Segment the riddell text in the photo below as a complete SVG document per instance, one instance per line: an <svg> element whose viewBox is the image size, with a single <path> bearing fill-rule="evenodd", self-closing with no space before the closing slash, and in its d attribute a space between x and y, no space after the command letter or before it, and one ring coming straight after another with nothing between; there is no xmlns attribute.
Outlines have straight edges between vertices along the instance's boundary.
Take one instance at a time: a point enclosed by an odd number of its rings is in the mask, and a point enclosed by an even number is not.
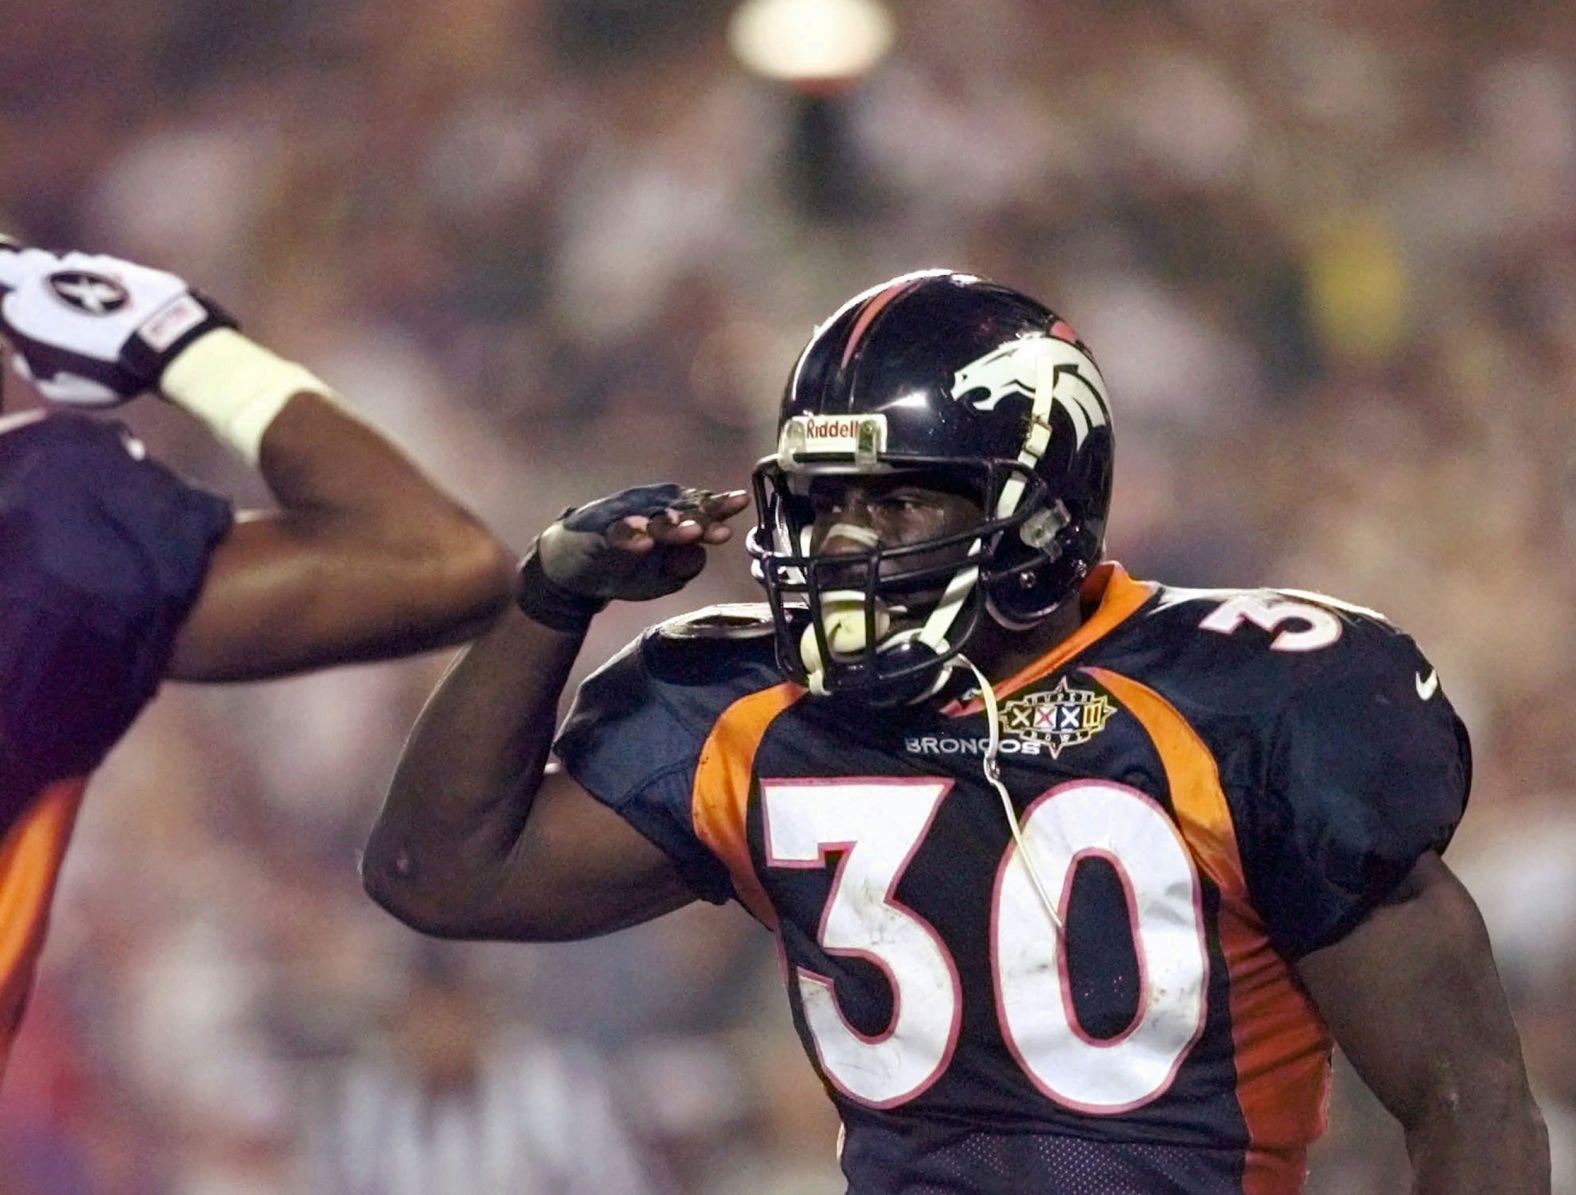
<svg viewBox="0 0 1576 1195"><path fill-rule="evenodd" d="M811 439L838 438L848 438L857 436L860 425L858 420L850 419L836 419L828 422L813 422L808 425L807 436Z"/></svg>

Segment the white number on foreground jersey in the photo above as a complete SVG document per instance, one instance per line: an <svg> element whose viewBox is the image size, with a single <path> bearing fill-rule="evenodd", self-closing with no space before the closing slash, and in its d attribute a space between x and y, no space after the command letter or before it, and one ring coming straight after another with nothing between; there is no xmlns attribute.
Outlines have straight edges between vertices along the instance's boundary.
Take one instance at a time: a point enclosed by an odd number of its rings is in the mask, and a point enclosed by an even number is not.
<svg viewBox="0 0 1576 1195"><path fill-rule="evenodd" d="M1125 1031L1110 1040L1095 1040L1078 1025L1066 978L1066 948L1011 844L999 865L990 926L996 1006L1004 1037L1027 1077L1046 1095L1068 1107L1095 1114L1114 1114L1144 1104L1165 1091L1203 1025L1207 967L1197 873L1172 821L1156 803L1137 790L1110 782L1080 781L1045 792L1025 813L1022 829L1040 879L1065 914L1077 862L1092 855L1110 862L1124 884L1141 979L1137 1015ZM770 866L820 867L828 850L844 852L821 920L820 943L831 954L863 958L881 968L893 987L893 1021L875 1037L852 1028L838 1007L831 979L799 966L796 976L807 1025L826 1075L841 1091L866 1104L888 1108L921 1094L944 1072L957 1042L962 996L956 966L934 927L895 899L896 884L922 842L951 784L945 780L846 779L762 781L766 850Z"/></svg>
<svg viewBox="0 0 1576 1195"><path fill-rule="evenodd" d="M1233 634L1245 621L1274 634L1269 647L1275 651L1306 652L1328 647L1340 638L1342 628L1340 620L1328 610L1307 602L1261 593L1245 593L1225 601L1199 623L1200 628L1222 634ZM1304 624L1296 629L1279 629L1287 621Z"/></svg>

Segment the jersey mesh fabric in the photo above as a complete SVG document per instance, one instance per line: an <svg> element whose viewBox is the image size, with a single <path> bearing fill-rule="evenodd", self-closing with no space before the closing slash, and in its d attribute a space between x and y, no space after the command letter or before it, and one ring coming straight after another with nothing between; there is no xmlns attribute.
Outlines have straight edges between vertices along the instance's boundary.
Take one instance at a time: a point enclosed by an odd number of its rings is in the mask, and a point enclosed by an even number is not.
<svg viewBox="0 0 1576 1195"><path fill-rule="evenodd" d="M972 1127L947 1134L901 1132L868 1125L850 1140L842 1162L850 1183L848 1195L955 1195L963 1190L973 1195L1241 1195L1241 1152L1139 1142L1102 1142L1069 1136L989 1133ZM887 1163L888 1151L893 1159L902 1158L901 1170Z"/></svg>

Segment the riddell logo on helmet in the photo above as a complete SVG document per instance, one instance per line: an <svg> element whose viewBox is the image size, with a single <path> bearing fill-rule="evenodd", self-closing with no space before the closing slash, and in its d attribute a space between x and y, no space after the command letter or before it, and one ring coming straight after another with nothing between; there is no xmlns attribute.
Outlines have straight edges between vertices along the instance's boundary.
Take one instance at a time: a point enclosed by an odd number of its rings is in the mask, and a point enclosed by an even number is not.
<svg viewBox="0 0 1576 1195"><path fill-rule="evenodd" d="M860 420L850 417L811 417L806 428L807 439L811 441L830 439L850 439L857 436L860 426Z"/></svg>
<svg viewBox="0 0 1576 1195"><path fill-rule="evenodd" d="M808 415L791 417L783 426L779 443L779 458L786 467L792 467L800 454L812 454L818 457L851 457L860 464L876 462L886 443L886 426L884 414L866 415Z"/></svg>

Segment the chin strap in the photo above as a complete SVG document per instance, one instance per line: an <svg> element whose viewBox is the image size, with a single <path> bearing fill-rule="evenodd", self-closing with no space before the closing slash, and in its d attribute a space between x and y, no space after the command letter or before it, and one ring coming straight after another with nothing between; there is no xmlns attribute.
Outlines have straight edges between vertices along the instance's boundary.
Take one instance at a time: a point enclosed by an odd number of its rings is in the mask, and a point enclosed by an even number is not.
<svg viewBox="0 0 1576 1195"><path fill-rule="evenodd" d="M878 654L912 642L923 644L938 657L946 656L951 646L948 637L963 610L970 593L978 583L979 568L971 563L954 572L922 626L888 635L894 609L878 598L875 604L875 629ZM834 656L864 651L866 644L863 590L829 591L821 597L821 627ZM800 639L800 654L808 675L810 690L818 695L825 695L825 668L814 624L806 627ZM943 660L932 683L913 700L924 700L941 690L955 667L951 660ZM983 544L977 539L969 546L967 559L978 555Z"/></svg>
<svg viewBox="0 0 1576 1195"><path fill-rule="evenodd" d="M999 767L1000 723L998 704L991 684L980 669L965 654L955 657L972 671L978 683L988 726L988 744L982 762L982 771L987 781L999 795L1017 850L1017 857L1024 867L1043 906L1059 935L1065 932L1064 924L1039 877L1021 830L1021 826L1009 794L1000 777Z"/></svg>

